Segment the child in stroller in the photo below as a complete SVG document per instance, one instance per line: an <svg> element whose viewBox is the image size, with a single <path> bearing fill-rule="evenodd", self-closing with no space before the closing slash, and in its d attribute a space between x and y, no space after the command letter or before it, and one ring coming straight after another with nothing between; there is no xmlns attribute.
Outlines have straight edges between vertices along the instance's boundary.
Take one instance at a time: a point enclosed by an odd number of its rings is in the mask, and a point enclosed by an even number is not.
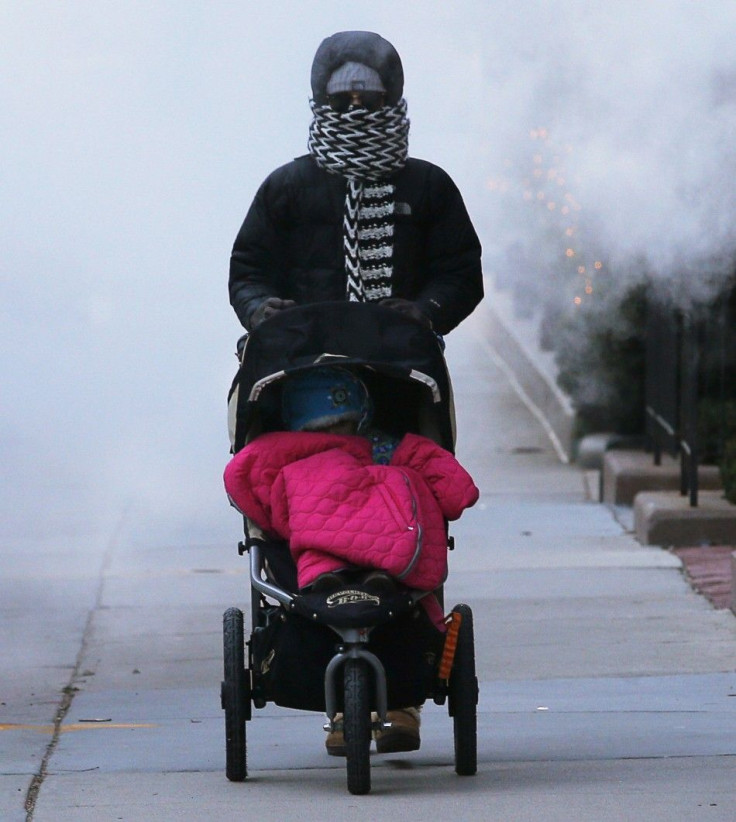
<svg viewBox="0 0 736 822"><path fill-rule="evenodd" d="M420 601L435 624L443 629L443 611L433 592L445 581L447 566L446 520L455 520L478 499L478 488L453 455L426 437L408 433L399 439L372 427L372 403L365 385L350 369L333 366L317 366L291 375L283 381L281 416L286 430L259 435L235 455L225 470L225 486L232 504L267 535L287 541L296 566L298 590L326 592L335 590L360 569L373 571L362 579L367 588L390 589L399 581L412 589L431 592ZM414 706L388 712L391 727L376 734L378 752L412 751L419 747L419 712ZM343 755L344 742L338 722L326 741L328 754Z"/></svg>

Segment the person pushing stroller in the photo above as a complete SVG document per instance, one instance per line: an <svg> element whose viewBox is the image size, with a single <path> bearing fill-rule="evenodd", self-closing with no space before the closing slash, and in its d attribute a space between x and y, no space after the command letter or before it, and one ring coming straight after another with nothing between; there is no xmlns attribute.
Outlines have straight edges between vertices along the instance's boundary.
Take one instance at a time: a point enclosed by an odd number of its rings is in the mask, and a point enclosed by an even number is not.
<svg viewBox="0 0 736 822"><path fill-rule="evenodd" d="M322 40L311 67L312 115L307 153L273 171L258 189L232 247L228 286L231 305L248 333L292 307L331 302L378 303L408 317L444 337L473 311L483 297L481 246L457 185L440 166L408 155L409 123L401 58L392 44L374 32L344 30ZM414 708L390 716L392 727L377 740L378 750L413 750L419 747L419 714ZM301 583L330 585L328 554L308 544L297 561ZM371 459L375 466L407 456L412 444L371 431ZM353 439L349 452L369 477L365 446L355 449L356 431L339 429L324 433ZM445 574L446 530L435 528L438 550L435 577ZM439 522L431 489L419 471L417 480L433 511L433 521ZM327 740L328 753L340 753L341 734L330 733ZM290 475L302 468L292 458L274 474ZM309 456L315 460L331 460L338 447ZM335 572L352 561L343 557L336 561ZM413 572L417 574L431 564L424 558ZM234 461L230 482L244 466ZM426 608L435 601L432 594L422 600ZM294 543L291 522L287 516L285 524ZM274 508L261 508L269 521ZM246 337L241 337L237 348L240 354ZM435 539L422 532L427 543Z"/></svg>
<svg viewBox="0 0 736 822"><path fill-rule="evenodd" d="M250 332L269 318L293 306L329 301L378 302L433 328L437 334L447 335L475 309L484 293L479 240L457 185L440 166L409 155L409 122L401 57L391 43L374 32L344 30L321 41L311 67L312 119L309 128L308 152L271 172L258 189L232 247L228 283L230 302L244 328Z"/></svg>

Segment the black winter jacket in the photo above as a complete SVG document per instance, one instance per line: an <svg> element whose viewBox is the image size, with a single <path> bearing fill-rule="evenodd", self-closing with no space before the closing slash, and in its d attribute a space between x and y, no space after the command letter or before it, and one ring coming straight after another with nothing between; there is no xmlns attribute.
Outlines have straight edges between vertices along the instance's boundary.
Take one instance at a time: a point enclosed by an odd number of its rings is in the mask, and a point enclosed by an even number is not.
<svg viewBox="0 0 736 822"><path fill-rule="evenodd" d="M229 283L230 301L244 327L249 328L252 313L265 298L271 296L294 300L299 304L346 299L346 285L343 243L343 218L346 178L322 170L308 154L274 171L260 187L236 239L231 258ZM396 188L392 296L413 300L429 318L436 332L445 335L471 313L484 294L480 259L481 246L457 187L443 169L426 161L410 158L404 167L390 179Z"/></svg>

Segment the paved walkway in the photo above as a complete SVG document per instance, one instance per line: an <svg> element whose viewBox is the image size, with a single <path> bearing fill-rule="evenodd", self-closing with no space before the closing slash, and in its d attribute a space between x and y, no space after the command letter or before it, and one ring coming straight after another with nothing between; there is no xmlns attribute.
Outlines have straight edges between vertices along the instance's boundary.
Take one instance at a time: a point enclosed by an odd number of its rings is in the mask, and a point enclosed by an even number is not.
<svg viewBox="0 0 736 822"><path fill-rule="evenodd" d="M489 620L506 624L518 619L506 652L514 656L513 677L651 675L733 669L736 664L736 618L730 613L715 611L707 600L693 592L683 576L679 559L664 549L640 546L603 505L592 501L586 490L586 475L574 466L562 464L536 419L528 413L494 364L494 353L486 343L482 310L469 322L462 348L450 347L449 358L456 382L461 383L459 456L475 475L483 491L481 502L455 528L459 544L472 546L457 555L452 571L483 575ZM498 645L488 655L489 665L498 657Z"/></svg>
<svg viewBox="0 0 736 822"><path fill-rule="evenodd" d="M342 763L324 755L320 717L275 708L256 713L248 728L251 781L235 786L224 779L223 721L217 698L221 671L221 613L230 604L244 604L245 567L234 551L238 528L225 506L213 512L210 533L151 533L149 511L131 509L115 535L67 533L59 553L52 541L8 539L0 547L0 615L15 633L0 660L3 718L0 727L0 819L21 820L28 785L45 763L32 818L35 822L234 819L236 814L271 821L297 812L302 820L343 820L364 802L371 820L394 819L398 813L458 819L569 820L731 820L736 817L736 735L732 734L736 701L736 618L691 589L674 554L638 545L606 509L587 495L584 473L561 462L539 422L513 389L488 345L483 308L449 339L448 356L454 377L460 428L458 454L482 487L481 501L453 528L457 544L445 593L449 605L465 599L474 609L481 695L479 725L479 774L471 780L453 775L451 728L445 711L429 704L424 711L422 750L410 756L373 757L373 794L363 800L345 794ZM75 543L82 563L64 563Z"/></svg>

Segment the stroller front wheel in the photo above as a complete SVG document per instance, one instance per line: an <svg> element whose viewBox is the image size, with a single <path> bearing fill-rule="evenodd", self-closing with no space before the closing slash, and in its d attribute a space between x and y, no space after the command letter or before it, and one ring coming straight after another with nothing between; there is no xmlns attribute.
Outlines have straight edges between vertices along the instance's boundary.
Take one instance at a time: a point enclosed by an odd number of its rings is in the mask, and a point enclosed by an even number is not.
<svg viewBox="0 0 736 822"><path fill-rule="evenodd" d="M344 666L344 729L347 763L347 780L349 792L356 795L367 794L371 788L370 771L371 715L370 687L371 682L367 663L360 659L348 659Z"/></svg>

